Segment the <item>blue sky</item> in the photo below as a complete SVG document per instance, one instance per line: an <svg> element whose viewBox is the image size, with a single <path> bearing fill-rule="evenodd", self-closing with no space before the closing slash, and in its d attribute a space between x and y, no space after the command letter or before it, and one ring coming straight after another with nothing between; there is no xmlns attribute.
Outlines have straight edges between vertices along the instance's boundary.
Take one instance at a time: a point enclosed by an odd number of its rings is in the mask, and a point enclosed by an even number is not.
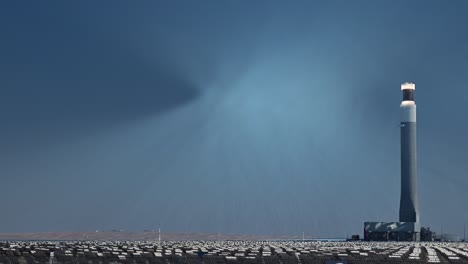
<svg viewBox="0 0 468 264"><path fill-rule="evenodd" d="M416 82L416 102L418 106L418 169L421 222L437 231L442 224L445 232L462 234L463 223L468 223L466 157L468 127L465 116L468 99L466 70L468 65L468 1L456 1L338 1L179 1L42 1L4 2L0 3L0 169L3 209L0 232L61 231L79 231L111 229L142 230L161 226L167 231L243 233L284 235L337 236L362 232L364 221L398 221L399 191L399 120L400 84L407 81Z"/></svg>

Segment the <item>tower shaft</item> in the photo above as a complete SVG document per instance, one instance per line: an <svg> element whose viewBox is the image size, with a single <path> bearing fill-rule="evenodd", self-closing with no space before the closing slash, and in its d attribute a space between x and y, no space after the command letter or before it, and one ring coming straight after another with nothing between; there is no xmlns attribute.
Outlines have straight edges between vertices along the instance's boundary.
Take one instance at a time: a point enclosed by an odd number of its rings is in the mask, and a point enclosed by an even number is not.
<svg viewBox="0 0 468 264"><path fill-rule="evenodd" d="M400 209L400 222L419 222L418 196L417 189L417 155L416 132L416 105L414 101L414 95L415 85L410 83L404 83L401 88L403 93L403 99L400 106L401 112L401 164L401 186Z"/></svg>

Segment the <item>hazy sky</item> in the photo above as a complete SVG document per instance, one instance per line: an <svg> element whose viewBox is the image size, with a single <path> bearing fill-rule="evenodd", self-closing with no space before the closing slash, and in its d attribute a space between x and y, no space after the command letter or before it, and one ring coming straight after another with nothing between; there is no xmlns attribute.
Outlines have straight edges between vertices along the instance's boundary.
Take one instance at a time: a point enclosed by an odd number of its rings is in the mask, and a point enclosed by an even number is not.
<svg viewBox="0 0 468 264"><path fill-rule="evenodd" d="M323 1L163 0L154 1L1 1L0 9L0 168L2 212L0 232L109 230L114 229L139 230L156 228L160 224L165 231L271 234L333 237L362 232L364 221L397 221L400 194L399 123L400 83L408 81L415 82L418 111L418 169L421 222L434 230L462 234L464 222L468 224L468 155L468 89L468 1L388 0Z"/></svg>

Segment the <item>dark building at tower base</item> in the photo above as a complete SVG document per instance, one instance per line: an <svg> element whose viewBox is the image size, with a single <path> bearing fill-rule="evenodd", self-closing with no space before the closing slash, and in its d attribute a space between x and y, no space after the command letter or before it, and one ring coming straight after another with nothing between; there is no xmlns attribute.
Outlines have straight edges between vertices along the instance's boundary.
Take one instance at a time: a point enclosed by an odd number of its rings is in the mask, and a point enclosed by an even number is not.
<svg viewBox="0 0 468 264"><path fill-rule="evenodd" d="M364 240L369 241L420 241L420 229L419 223L415 222L364 222Z"/></svg>

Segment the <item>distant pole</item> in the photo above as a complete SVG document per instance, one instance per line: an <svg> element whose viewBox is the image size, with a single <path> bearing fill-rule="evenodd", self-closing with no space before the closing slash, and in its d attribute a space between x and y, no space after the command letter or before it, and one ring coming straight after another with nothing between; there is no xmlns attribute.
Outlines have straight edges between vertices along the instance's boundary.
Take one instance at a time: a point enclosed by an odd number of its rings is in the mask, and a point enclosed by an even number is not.
<svg viewBox="0 0 468 264"><path fill-rule="evenodd" d="M158 231L158 241L160 244L161 240L161 229L159 226Z"/></svg>
<svg viewBox="0 0 468 264"><path fill-rule="evenodd" d="M303 231L302 233L302 242L304 243L305 238L304 233Z"/></svg>
<svg viewBox="0 0 468 264"><path fill-rule="evenodd" d="M441 225L440 238L441 243L443 241L442 236L443 232L442 223Z"/></svg>

